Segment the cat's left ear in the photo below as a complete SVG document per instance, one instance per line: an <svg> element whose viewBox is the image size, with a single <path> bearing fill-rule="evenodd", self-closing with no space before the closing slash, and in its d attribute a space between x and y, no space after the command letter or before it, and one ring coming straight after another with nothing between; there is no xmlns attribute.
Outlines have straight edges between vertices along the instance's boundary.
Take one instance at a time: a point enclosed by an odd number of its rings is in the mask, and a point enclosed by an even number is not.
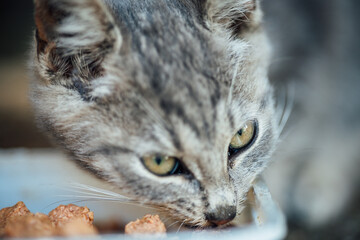
<svg viewBox="0 0 360 240"><path fill-rule="evenodd" d="M97 68L110 52L119 51L122 40L120 32L110 11L101 0L34 0L35 8L36 38L37 55L39 59L46 59L42 62L49 68L59 73L59 68L68 71L75 68L75 64L81 63L81 65L93 68Z"/></svg>
<svg viewBox="0 0 360 240"><path fill-rule="evenodd" d="M262 18L262 14L258 0L206 0L204 6L205 6L206 16L211 28L219 28L226 29L231 31L232 35L236 36L256 27L260 24Z"/></svg>

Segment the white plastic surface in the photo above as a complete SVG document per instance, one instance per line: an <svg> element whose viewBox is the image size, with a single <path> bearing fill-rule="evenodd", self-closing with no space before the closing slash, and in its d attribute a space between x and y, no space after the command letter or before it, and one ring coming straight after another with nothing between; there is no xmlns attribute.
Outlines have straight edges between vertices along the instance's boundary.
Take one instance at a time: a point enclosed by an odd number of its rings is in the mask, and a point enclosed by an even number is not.
<svg viewBox="0 0 360 240"><path fill-rule="evenodd" d="M6 207L14 205L17 201L24 201L25 203L32 212L40 212L47 213L61 203L68 203L73 202L77 198L60 201L58 197L66 193L59 186L64 186L68 183L76 182L96 186L100 184L99 181L73 166L71 162L66 160L64 156L56 151L42 150L31 151L27 150L18 149L16 150L0 150L0 209ZM154 237L148 236L147 239L169 239L184 240L182 239L211 240L243 239L250 240L277 240L285 238L287 231L285 217L279 208L273 201L266 185L262 179L258 179L254 185L255 205L251 208L253 219L251 224L239 228L235 227L218 232L203 230L205 231L185 231L177 233L169 233L164 237ZM99 220L114 219L118 216L113 214L120 211L123 219L125 215L129 218L121 220L127 222L132 220L143 213L138 211L138 207L126 206L99 202L91 203L85 202L95 214L95 218ZM113 240L134 239L133 237L129 237L122 234L114 234L112 235L103 235L94 237L74 238L77 239L98 239ZM136 211L136 215L132 216Z"/></svg>

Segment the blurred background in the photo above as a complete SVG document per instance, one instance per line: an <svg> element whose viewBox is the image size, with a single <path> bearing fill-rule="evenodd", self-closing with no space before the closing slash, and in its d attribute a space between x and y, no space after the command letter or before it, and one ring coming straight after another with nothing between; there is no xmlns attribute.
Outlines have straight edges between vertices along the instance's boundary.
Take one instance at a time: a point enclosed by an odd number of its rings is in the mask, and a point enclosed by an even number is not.
<svg viewBox="0 0 360 240"><path fill-rule="evenodd" d="M50 145L44 136L38 132L34 124L34 118L32 114L27 96L28 83L27 74L27 56L32 38L34 29L33 16L33 5L32 1L26 0L14 1L6 0L0 2L0 25L2 33L0 40L0 148L28 147L32 148L43 147L50 147Z"/></svg>
<svg viewBox="0 0 360 240"><path fill-rule="evenodd" d="M273 195L287 215L290 231L287 239L360 239L360 125L360 36L358 24L360 23L360 0L262 0L265 16L264 23L274 48L274 55L270 70L270 79L278 89L277 94L280 100L284 94L288 106L294 98L293 111L279 145L279 149L273 158L274 162L264 174ZM0 39L0 147L3 158L10 155L7 149L22 148L30 149L53 148L47 138L37 130L27 95L28 84L26 62L34 27L32 0L5 0L0 2L0 24L2 35ZM3 196L0 196L0 203L4 203Z"/></svg>
<svg viewBox="0 0 360 240"><path fill-rule="evenodd" d="M360 24L360 0L263 0L265 15L265 26L274 48L274 55L270 69L270 79L277 86L278 98L282 98L282 92L287 93L288 104L294 97L294 107L278 149L273 158L274 162L264 174L273 195L287 214L290 231L288 239L360 239L360 199L359 195L360 145L360 28L356 25Z"/></svg>

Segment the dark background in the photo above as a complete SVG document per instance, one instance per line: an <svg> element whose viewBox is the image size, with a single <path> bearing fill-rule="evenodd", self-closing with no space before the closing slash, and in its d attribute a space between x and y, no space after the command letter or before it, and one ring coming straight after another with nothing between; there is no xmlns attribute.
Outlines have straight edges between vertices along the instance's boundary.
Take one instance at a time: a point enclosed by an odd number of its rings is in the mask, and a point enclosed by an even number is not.
<svg viewBox="0 0 360 240"><path fill-rule="evenodd" d="M0 44L0 148L29 147L49 147L50 145L47 140L43 135L39 133L34 123L34 118L27 97L27 86L28 82L26 70L27 57L34 28L33 15L33 3L29 0L18 0L16 1L6 0L0 2L0 27L1 31Z"/></svg>

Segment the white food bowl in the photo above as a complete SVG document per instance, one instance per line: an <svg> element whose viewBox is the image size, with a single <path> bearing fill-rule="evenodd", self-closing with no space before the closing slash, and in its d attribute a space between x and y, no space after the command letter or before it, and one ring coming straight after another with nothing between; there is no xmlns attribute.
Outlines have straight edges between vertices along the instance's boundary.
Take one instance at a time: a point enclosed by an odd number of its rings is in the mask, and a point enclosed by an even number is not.
<svg viewBox="0 0 360 240"><path fill-rule="evenodd" d="M69 195L69 189L73 189L74 183L79 184L79 183L91 186L105 188L111 186L104 186L103 182L96 179L92 176L77 168L60 153L54 150L33 150L16 149L12 150L0 150L0 209L14 205L19 201L23 201L31 212L38 212L47 213L60 204L74 203L82 206L86 205L94 212L96 221L107 221L110 219L117 219L121 218L121 222L129 222L148 213L153 213L148 209L124 204L120 204L115 201L109 202L98 201L94 198L84 196L83 193L70 191ZM199 231L187 230L179 231L169 232L166 236L161 238L182 240L183 239L204 239L208 240L221 238L221 240L232 239L261 240L284 239L287 231L285 217L279 208L273 201L266 185L262 179L258 179L254 185L254 195L255 203L251 207L251 222L240 227L234 227L223 230L218 234L212 231ZM121 234L110 234L91 237L92 239L115 239L120 240L134 238ZM75 239L89 239L90 237L79 237ZM155 238L150 236L148 238Z"/></svg>

